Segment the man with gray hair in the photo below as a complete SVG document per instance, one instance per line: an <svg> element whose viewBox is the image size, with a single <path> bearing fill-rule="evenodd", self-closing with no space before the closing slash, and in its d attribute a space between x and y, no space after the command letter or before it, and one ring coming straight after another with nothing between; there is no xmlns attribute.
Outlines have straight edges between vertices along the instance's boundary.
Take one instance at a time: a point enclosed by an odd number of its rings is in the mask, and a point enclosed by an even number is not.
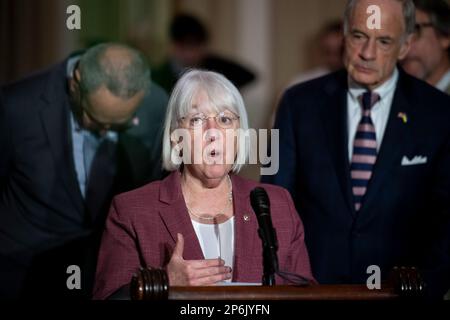
<svg viewBox="0 0 450 320"><path fill-rule="evenodd" d="M281 102L275 125L280 137L280 169L278 173L262 180L287 188L291 192L305 227L305 238L310 256L313 273L319 283L375 283L386 280L394 266L419 266L428 284L428 293L434 297L441 297L450 286L450 140L450 98L431 86L408 75L396 66L398 61L407 55L414 30L414 6L412 0L349 0L345 12L345 69L321 78L295 86L287 90Z"/></svg>
<svg viewBox="0 0 450 320"><path fill-rule="evenodd" d="M406 72L423 80L450 95L450 4L445 0L414 0L416 8L416 15L415 36L408 54L401 64Z"/></svg>
<svg viewBox="0 0 450 320"><path fill-rule="evenodd" d="M120 44L108 43L95 46L82 53L74 55L51 69L2 88L0 98L0 203L0 297L14 297L31 294L35 297L67 297L90 298L99 240L112 195L130 190L162 177L161 156L162 126L168 97L163 90L151 82L149 69L143 56L134 49Z"/></svg>

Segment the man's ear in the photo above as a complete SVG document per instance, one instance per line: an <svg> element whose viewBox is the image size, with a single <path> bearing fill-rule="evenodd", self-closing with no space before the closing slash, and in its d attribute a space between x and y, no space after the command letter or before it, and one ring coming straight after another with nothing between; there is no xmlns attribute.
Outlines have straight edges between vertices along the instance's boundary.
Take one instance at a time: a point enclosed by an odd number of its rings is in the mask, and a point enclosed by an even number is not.
<svg viewBox="0 0 450 320"><path fill-rule="evenodd" d="M68 81L69 89L70 93L72 96L75 95L78 89L78 85L74 79L73 78L69 78Z"/></svg>
<svg viewBox="0 0 450 320"><path fill-rule="evenodd" d="M410 34L406 36L406 38L401 45L400 52L399 50L398 60L402 60L405 58L409 51L411 47L411 44L413 40L413 34Z"/></svg>
<svg viewBox="0 0 450 320"><path fill-rule="evenodd" d="M79 68L77 67L74 71L74 76L77 83L80 83L81 81L81 76Z"/></svg>
<svg viewBox="0 0 450 320"><path fill-rule="evenodd" d="M450 45L450 35L442 35L440 36L439 37L439 41L442 48L442 49L447 51L449 49Z"/></svg>
<svg viewBox="0 0 450 320"><path fill-rule="evenodd" d="M80 72L78 68L76 68L73 73L73 77L69 78L69 87L71 94L76 94L80 89L79 85L80 83L81 76Z"/></svg>

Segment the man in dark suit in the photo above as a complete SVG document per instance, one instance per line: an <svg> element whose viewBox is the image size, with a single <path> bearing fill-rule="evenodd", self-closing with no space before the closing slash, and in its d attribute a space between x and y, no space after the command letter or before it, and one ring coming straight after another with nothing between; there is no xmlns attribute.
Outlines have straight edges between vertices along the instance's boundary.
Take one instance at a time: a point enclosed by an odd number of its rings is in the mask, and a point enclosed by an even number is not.
<svg viewBox="0 0 450 320"><path fill-rule="evenodd" d="M450 208L450 98L422 81L411 77L396 67L396 62L407 54L414 25L414 6L410 0L351 0L347 4L345 18L345 70L290 88L283 96L275 126L280 135L280 157L279 170L276 175L263 177L263 181L277 184L288 189L292 195L305 226L306 243L310 254L313 273L319 283L365 283L371 274L367 273L368 266L380 266L382 279L386 279L393 266L420 266L429 282L429 291L441 295L448 287L450 248L448 241ZM381 8L381 29L370 28L367 11L370 4Z"/></svg>
<svg viewBox="0 0 450 320"><path fill-rule="evenodd" d="M135 50L119 44L100 44L79 55L73 56L53 68L3 88L0 100L0 297L16 297L33 293L33 298L64 297L89 298L94 276L99 237L113 195L139 186L162 177L161 156L162 126L168 97L163 90L150 82L150 72L142 56ZM72 265L80 266L81 276L81 290L69 290L66 281L71 274L67 268Z"/></svg>

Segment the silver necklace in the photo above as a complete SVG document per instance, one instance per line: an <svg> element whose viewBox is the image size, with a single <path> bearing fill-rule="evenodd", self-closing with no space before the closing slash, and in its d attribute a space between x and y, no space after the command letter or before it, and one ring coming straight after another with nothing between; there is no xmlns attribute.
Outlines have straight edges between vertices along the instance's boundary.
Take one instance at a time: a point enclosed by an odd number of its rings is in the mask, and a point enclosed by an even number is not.
<svg viewBox="0 0 450 320"><path fill-rule="evenodd" d="M228 209L232 203L233 199L232 198L232 184L229 175L227 175L227 179L229 186L228 200L226 206L218 213L214 216L213 217L207 216L207 217L196 214L191 210L187 203L186 204L187 209L189 214L198 219L203 220L211 221L216 219L219 216L223 216L226 210L228 210Z"/></svg>

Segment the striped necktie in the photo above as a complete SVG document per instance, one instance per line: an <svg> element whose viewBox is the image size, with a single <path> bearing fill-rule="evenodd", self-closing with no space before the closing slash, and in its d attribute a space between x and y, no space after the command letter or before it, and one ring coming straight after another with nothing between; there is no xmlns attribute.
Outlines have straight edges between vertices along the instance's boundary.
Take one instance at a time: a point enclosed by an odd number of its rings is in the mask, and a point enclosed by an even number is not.
<svg viewBox="0 0 450 320"><path fill-rule="evenodd" d="M355 211L358 212L361 208L364 196L366 193L368 184L372 176L373 168L375 164L377 156L377 145L375 128L371 118L371 109L380 98L378 94L368 91L359 97L362 107L363 114L358 126L353 146L353 153L350 170L351 172L351 179Z"/></svg>

